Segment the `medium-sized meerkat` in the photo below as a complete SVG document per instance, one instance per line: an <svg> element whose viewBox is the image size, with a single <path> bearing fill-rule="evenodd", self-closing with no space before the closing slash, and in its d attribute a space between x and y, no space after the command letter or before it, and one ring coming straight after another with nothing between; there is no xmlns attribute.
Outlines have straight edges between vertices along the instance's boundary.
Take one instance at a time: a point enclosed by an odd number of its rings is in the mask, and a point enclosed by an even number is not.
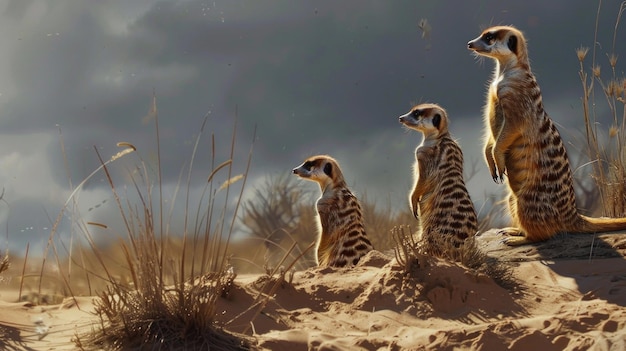
<svg viewBox="0 0 626 351"><path fill-rule="evenodd" d="M316 182L319 184L322 193L316 204L318 216L319 233L316 248L316 261L319 266L327 266L340 267L356 265L360 258L373 249L372 245L365 232L361 207L359 202L347 186L338 163L335 159L326 155L319 155L308 158L299 166L293 169L294 174L304 179Z"/></svg>
<svg viewBox="0 0 626 351"><path fill-rule="evenodd" d="M414 216L420 220L420 231L423 238L430 243L436 243L443 239L451 240L458 248L467 238L475 235L477 231L477 218L474 207L465 185L463 173L463 156L461 148L452 138L448 129L448 117L446 111L437 104L421 104L414 107L407 113L399 117L399 122L408 128L415 130L423 134L423 139L415 151L416 161L414 167L414 186L409 198L410 203Z"/></svg>
<svg viewBox="0 0 626 351"><path fill-rule="evenodd" d="M530 68L526 41L522 33L512 26L496 26L484 30L480 36L468 42L468 48L478 55L491 58L496 62L493 77L488 89L486 105L484 109L485 134L485 157L494 181L503 182L506 174L509 188L508 205L513 227L501 229L500 233L511 236L504 241L510 245L520 245L549 239L558 233L593 233L626 229L626 219L592 218L581 215L577 211L571 170L565 148L557 128L544 109L540 88Z"/></svg>

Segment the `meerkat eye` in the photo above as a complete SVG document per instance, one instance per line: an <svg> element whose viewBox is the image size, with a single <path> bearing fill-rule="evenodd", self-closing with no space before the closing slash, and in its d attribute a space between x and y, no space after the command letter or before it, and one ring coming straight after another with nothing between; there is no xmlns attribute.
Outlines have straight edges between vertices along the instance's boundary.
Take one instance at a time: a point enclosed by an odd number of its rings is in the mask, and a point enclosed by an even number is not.
<svg viewBox="0 0 626 351"><path fill-rule="evenodd" d="M312 166L312 162L308 161L306 161L303 165L302 167L308 171L310 171Z"/></svg>
<svg viewBox="0 0 626 351"><path fill-rule="evenodd" d="M484 35L484 40L488 42L490 42L494 40L495 38L494 34L490 32L489 32Z"/></svg>
<svg viewBox="0 0 626 351"><path fill-rule="evenodd" d="M412 112L412 116L416 118L420 117L422 111L418 109L417 109Z"/></svg>

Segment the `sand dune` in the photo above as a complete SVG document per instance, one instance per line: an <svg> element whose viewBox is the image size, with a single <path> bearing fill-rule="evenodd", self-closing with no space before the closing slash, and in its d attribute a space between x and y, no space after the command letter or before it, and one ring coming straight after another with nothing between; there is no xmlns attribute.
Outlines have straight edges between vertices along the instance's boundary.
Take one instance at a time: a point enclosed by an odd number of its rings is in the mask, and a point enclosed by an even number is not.
<svg viewBox="0 0 626 351"><path fill-rule="evenodd" d="M228 297L219 301L219 320L228 330L251 335L259 349L278 350L625 350L626 343L626 234L582 235L564 235L542 244L513 248L505 247L493 230L480 236L477 241L482 249L511 267L512 280L518 285L502 287L485 274L477 273L459 265L434 258L426 258L412 274L406 275L393 258L376 251L371 252L354 269L317 268L296 272L292 281L276 285L277 279L262 275L239 275ZM76 303L65 299L64 304L44 307L21 303L2 302L0 306L0 350L75 350L72 339L76 333L88 331L97 320L89 312L93 307L91 298L79 298ZM271 299L259 298L262 291L271 293ZM251 307L257 301L266 305Z"/></svg>

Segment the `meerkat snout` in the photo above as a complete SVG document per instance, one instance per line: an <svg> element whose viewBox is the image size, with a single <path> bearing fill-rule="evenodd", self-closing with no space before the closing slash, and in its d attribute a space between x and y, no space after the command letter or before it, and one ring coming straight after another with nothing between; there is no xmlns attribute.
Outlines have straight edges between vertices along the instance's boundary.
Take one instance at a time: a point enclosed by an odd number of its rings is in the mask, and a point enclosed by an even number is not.
<svg viewBox="0 0 626 351"><path fill-rule="evenodd" d="M447 131L447 121L442 116L440 112L440 107L435 108L436 104L423 104L413 108L407 113L399 117L399 122L407 128L421 132L428 136L438 135Z"/></svg>

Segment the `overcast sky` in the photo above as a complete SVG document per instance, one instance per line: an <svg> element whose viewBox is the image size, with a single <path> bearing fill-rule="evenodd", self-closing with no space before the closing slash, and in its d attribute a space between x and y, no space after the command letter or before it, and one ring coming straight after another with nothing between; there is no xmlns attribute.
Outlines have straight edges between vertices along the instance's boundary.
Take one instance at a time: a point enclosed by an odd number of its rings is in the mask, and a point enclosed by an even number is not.
<svg viewBox="0 0 626 351"><path fill-rule="evenodd" d="M41 250L48 237L52 222L71 193L70 181L75 185L99 165L94 146L107 158L119 150L114 144L123 140L137 145L141 157L151 163L156 157L154 122L145 123L155 93L161 130L163 176L165 188L174 188L181 170L189 160L205 114L210 116L195 167L201 187L209 172L209 133L215 133L220 162L227 158L233 123L237 114L237 167L243 167L255 126L257 130L249 185L254 186L264 177L286 174L309 155L326 153L337 157L354 192L408 211L406 196L412 181L413 150L420 141L420 135L403 130L396 119L417 102L437 102L448 110L453 134L464 150L467 171L473 163L481 172L467 182L473 199L479 206L489 194L497 194L503 189L491 181L482 158L482 110L485 88L494 64L473 58L465 44L491 24L514 24L528 36L532 67L541 85L546 109L560 126L564 140L572 142L582 134L581 91L575 49L581 46L593 47L597 2L588 0L470 1L231 1L130 1L0 0L0 180L6 203L0 203L2 233L8 232L10 249L21 251L29 241L33 250ZM112 195L100 174L81 190L79 205L87 220L107 221ZM610 53L620 0L602 1L597 48L599 63L609 72L605 53ZM626 27L620 26L617 33L616 54L625 59ZM419 24L425 18L430 28L424 33ZM66 168L60 141L65 145ZM0 248L6 247L3 233ZM139 158L129 155L132 164Z"/></svg>

